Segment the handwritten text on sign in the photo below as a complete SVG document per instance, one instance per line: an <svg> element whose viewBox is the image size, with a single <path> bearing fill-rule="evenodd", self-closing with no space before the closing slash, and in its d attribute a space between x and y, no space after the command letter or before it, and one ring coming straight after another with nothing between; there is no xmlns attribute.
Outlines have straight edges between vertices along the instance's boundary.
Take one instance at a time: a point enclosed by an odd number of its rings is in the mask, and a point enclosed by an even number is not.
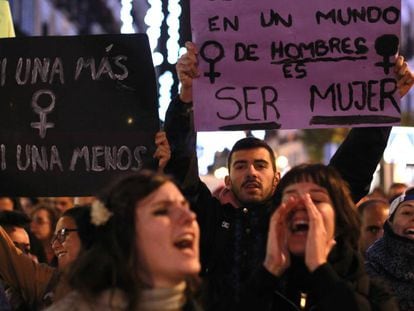
<svg viewBox="0 0 414 311"><path fill-rule="evenodd" d="M15 196L30 196L89 195L94 194L119 174L137 171L144 167L154 167L154 136L159 126L155 77L148 40L145 35L102 35L100 36L40 37L5 39L0 40L0 185L0 193Z"/></svg>
<svg viewBox="0 0 414 311"><path fill-rule="evenodd" d="M193 39L199 50L198 54L200 77L194 81L195 118L197 130L222 130L288 128L313 128L320 127L390 125L400 122L399 100L393 68L395 58L399 44L400 20L400 0L385 1L283 0L279 1L263 0L254 1L242 0L191 0Z"/></svg>

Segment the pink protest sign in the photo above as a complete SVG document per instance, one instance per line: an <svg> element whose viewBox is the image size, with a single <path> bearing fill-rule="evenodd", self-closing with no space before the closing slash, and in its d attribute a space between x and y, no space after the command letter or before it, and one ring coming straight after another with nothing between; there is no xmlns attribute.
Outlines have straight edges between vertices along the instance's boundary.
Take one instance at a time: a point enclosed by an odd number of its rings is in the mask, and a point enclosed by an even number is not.
<svg viewBox="0 0 414 311"><path fill-rule="evenodd" d="M195 122L197 130L228 130L280 128L284 129L307 128L377 126L398 124L400 120L399 98L393 68L395 56L398 52L400 28L400 0L385 1L283 0L191 0L191 10L193 38L199 50L198 56L200 77L194 81Z"/></svg>

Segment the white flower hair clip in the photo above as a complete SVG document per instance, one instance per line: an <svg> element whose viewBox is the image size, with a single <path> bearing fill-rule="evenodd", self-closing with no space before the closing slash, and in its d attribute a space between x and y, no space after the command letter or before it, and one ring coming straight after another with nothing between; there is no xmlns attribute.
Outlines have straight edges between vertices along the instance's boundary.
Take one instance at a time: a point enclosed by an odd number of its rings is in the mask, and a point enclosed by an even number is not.
<svg viewBox="0 0 414 311"><path fill-rule="evenodd" d="M110 218L113 214L113 213L109 211L105 205L100 200L96 200L92 203L91 210L91 223L96 226L98 226L105 225Z"/></svg>

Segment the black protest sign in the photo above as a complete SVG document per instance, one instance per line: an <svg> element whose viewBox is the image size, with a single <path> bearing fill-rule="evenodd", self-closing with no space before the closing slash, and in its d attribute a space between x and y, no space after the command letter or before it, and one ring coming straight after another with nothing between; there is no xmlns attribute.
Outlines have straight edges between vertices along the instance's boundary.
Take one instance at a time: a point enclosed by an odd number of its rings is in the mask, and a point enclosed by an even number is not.
<svg viewBox="0 0 414 311"><path fill-rule="evenodd" d="M144 34L126 35L74 36L68 37L36 37L5 39L0 40L0 193L4 195L25 196L92 195L118 175L136 171L145 167L152 168L156 165L152 155L155 150L154 136L159 126L155 76L148 39Z"/></svg>

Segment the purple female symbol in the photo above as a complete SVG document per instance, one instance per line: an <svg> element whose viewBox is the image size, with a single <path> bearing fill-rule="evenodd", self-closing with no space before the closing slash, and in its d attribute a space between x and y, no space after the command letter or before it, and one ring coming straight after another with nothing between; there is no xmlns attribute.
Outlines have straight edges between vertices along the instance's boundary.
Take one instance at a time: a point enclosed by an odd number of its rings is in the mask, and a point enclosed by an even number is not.
<svg viewBox="0 0 414 311"><path fill-rule="evenodd" d="M217 62L221 60L224 56L224 49L221 44L215 41L205 41L200 50L200 55L208 64L209 62L209 72L205 72L203 76L209 77L210 83L214 85L215 79L216 77L220 77L222 73L216 72L214 67ZM211 54L212 50L218 55L214 56L212 56L207 54Z"/></svg>

